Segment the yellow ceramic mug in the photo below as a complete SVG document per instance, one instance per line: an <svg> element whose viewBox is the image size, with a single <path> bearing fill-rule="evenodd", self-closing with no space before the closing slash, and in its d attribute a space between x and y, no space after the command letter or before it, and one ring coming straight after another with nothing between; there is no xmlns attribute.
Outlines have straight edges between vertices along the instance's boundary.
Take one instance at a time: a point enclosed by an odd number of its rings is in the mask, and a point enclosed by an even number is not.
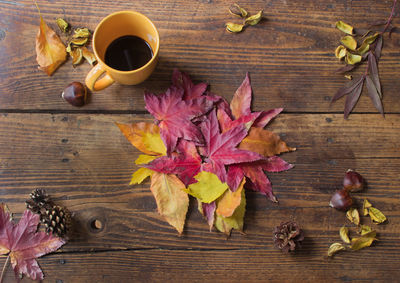
<svg viewBox="0 0 400 283"><path fill-rule="evenodd" d="M135 85L140 83L147 79L154 70L157 63L159 50L159 34L154 24L146 17L138 12L130 11L119 11L111 14L104 18L97 26L93 36L93 50L98 62L98 63L88 74L85 81L88 88L95 91L101 90L116 82L127 85ZM107 48L114 40L127 35L137 36L146 41L151 47L153 55L151 59L142 67L129 71L123 71L112 68L105 63L105 55ZM103 74L104 76L100 78Z"/></svg>

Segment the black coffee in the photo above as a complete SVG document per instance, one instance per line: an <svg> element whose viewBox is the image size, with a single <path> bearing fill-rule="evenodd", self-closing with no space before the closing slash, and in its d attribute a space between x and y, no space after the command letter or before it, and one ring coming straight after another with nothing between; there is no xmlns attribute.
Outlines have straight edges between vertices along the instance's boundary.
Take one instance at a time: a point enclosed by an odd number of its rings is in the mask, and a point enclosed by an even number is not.
<svg viewBox="0 0 400 283"><path fill-rule="evenodd" d="M107 47L105 55L105 63L109 66L115 69L122 71L128 71L137 69L145 65L152 58L153 54L152 50L149 44L144 40L139 37L135 36L127 35L128 36L123 36L116 39Z"/></svg>

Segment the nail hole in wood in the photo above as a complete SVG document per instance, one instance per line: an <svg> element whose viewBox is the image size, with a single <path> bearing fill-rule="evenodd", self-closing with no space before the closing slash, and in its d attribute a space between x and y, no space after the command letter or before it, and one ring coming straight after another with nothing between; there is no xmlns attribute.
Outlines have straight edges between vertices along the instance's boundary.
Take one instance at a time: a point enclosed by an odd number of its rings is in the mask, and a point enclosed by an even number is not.
<svg viewBox="0 0 400 283"><path fill-rule="evenodd" d="M90 227L93 233L94 232L98 232L102 231L104 227L103 223L99 220L97 219L93 219L90 223Z"/></svg>

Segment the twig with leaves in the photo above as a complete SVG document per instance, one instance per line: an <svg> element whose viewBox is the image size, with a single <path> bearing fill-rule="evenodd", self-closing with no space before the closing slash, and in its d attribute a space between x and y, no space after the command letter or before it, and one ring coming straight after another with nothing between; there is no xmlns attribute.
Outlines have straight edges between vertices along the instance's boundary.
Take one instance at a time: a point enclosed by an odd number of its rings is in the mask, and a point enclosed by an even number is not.
<svg viewBox="0 0 400 283"><path fill-rule="evenodd" d="M351 71L366 61L367 65L364 73L359 77L354 79L338 90L332 99L331 104L345 95L347 95L344 112L344 117L346 120L355 106L361 94L364 84L366 85L368 94L377 110L384 116L384 112L382 102L382 91L379 77L378 64L380 58L383 45L383 34L389 31L389 38L393 29L392 21L395 14L395 8L398 0L394 0L391 13L388 19L384 21L379 21L371 25L370 28L383 26L382 30L378 31L355 29L351 26L341 21L336 23L336 27L348 35L341 38L342 45L338 46L335 51L336 57L345 61L346 65L336 71L339 73L346 73ZM365 38L361 45L357 48L358 44L355 37Z"/></svg>

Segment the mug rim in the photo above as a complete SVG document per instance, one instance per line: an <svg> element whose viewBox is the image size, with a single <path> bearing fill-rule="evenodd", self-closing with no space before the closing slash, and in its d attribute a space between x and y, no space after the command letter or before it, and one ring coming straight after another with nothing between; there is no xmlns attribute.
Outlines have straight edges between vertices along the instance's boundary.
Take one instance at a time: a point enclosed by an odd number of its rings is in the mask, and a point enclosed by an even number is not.
<svg viewBox="0 0 400 283"><path fill-rule="evenodd" d="M147 67L154 61L155 61L158 55L160 43L160 40L158 31L155 25L148 17L141 13L136 11L127 10L123 10L121 11L113 12L102 19L96 27L94 32L93 35L92 45L93 51L98 61L103 65L105 69L109 69L115 72L123 74L132 74L141 71ZM132 70L128 71L124 71L113 68L106 64L101 58L97 52L96 48L95 47L95 41L99 26L100 27L106 21L110 18L120 14L129 14L133 15L138 16L138 15L146 19L150 24L154 30L156 35L157 42L156 43L156 49L151 59L144 65L139 68Z"/></svg>

